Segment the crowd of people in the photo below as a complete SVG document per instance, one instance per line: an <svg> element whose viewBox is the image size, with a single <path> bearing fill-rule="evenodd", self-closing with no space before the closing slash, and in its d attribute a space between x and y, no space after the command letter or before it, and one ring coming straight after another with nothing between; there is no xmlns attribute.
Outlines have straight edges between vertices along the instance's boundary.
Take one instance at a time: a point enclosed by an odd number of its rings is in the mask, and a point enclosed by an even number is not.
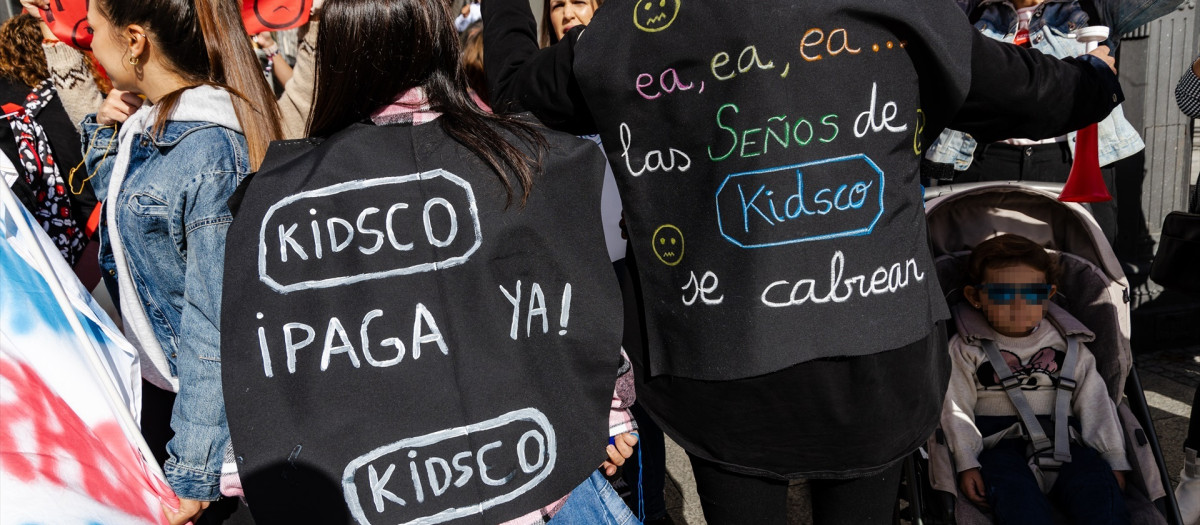
<svg viewBox="0 0 1200 525"><path fill-rule="evenodd" d="M808 479L817 525L892 522L903 460L938 431L950 443L961 496L1002 523L1052 523L1052 501L1078 523L1131 523L1123 496L1129 463L1115 403L1097 371L1089 329L1056 304L1057 256L1035 241L1002 232L973 248L960 304L948 305L927 242L922 190L936 162L961 181L1066 181L1075 153L1074 131L1096 122L1105 183L1115 193L1113 163L1145 148L1122 110L1113 54L1121 34L1174 9L1179 0L1148 1L1131 10L1119 0L729 2L694 6L675 0L542 0L541 23L527 0L315 0L302 28L248 35L234 0L95 0L88 3L90 51L62 43L44 20L49 0L22 0L25 11L0 25L0 173L90 289L102 282L141 358L142 376L156 388L174 393L163 472L181 504L163 509L167 522L292 522L671 523L664 499L664 434L687 451L708 523L786 523L789 481ZM1179 501L1186 523L1200 521L1199 431L1193 417ZM1200 105L1200 58L1179 83L1179 106L1195 118ZM1114 35L1092 52L1070 34L1099 20ZM1091 207L1109 243L1116 238L1116 203Z"/></svg>

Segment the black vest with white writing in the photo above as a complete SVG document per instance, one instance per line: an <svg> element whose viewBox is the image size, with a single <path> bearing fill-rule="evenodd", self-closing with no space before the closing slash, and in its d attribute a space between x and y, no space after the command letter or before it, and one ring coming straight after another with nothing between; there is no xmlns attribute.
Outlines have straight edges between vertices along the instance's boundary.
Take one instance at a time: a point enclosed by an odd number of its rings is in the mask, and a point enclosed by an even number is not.
<svg viewBox="0 0 1200 525"><path fill-rule="evenodd" d="M932 54L922 33L919 2L840 1L818 2L661 0L609 0L576 44L574 71L598 127L620 189L645 306L651 372L700 379L727 380L762 375L817 358L866 355L900 347L927 336L935 320L948 318L926 243L919 164L928 124L922 106L936 90L926 89L912 57ZM933 39L935 27L923 27Z"/></svg>
<svg viewBox="0 0 1200 525"><path fill-rule="evenodd" d="M232 440L249 507L257 519L275 522L291 516L310 523L498 523L529 513L560 499L588 477L605 458L608 410L620 361L620 300L600 225L599 200L605 160L593 143L548 131L549 146L525 207L520 205L521 185L514 179L514 202L506 207L505 190L494 172L434 124L379 127L358 123L324 141L273 143L262 170L250 181L228 234L222 317L223 385Z"/></svg>

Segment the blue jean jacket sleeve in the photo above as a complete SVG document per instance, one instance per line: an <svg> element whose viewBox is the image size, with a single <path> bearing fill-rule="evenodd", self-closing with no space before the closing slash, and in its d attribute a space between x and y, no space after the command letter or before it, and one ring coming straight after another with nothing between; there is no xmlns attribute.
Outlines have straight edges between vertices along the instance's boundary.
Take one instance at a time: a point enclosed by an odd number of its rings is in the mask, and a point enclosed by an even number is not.
<svg viewBox="0 0 1200 525"><path fill-rule="evenodd" d="M225 202L237 183L237 174L215 174L201 177L192 185L186 198L195 203L185 215L186 268L179 351L175 360L180 387L173 410L171 425L176 435L168 445L170 457L164 469L168 482L180 497L208 501L217 499L220 494L220 475L225 449L230 440L222 393L219 322L226 233L232 220Z"/></svg>
<svg viewBox="0 0 1200 525"><path fill-rule="evenodd" d="M1110 12L1115 11L1111 16L1110 24L1116 34L1127 33L1143 25L1168 14L1182 4L1184 0L1108 0L1106 7Z"/></svg>
<svg viewBox="0 0 1200 525"><path fill-rule="evenodd" d="M90 177L90 183L99 202L106 201L108 186L115 158L117 157L118 141L117 126L103 126L97 123L95 114L90 114L81 123L82 132L81 136L85 167Z"/></svg>

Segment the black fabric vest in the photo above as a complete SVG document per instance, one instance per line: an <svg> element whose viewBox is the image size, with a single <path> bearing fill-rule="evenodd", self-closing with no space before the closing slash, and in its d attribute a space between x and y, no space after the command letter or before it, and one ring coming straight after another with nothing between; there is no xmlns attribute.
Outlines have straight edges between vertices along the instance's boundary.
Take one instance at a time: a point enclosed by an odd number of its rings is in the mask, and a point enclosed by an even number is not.
<svg viewBox="0 0 1200 525"><path fill-rule="evenodd" d="M605 161L593 143L547 131L549 146L526 206L519 206L521 185L514 179L514 203L506 208L504 188L491 170L436 123L412 127L356 124L322 142L294 141L273 144L259 173L249 182L228 235L222 313L222 368L227 416L248 504L259 522L365 523L498 523L532 512L568 494L605 460L608 411L620 358L620 300L600 226L599 199Z"/></svg>
<svg viewBox="0 0 1200 525"><path fill-rule="evenodd" d="M923 147L962 103L968 90L971 30L962 12L948 0L750 1L608 0L576 44L574 71L598 126L622 194L633 255L637 260L644 302L651 372L704 380L732 380L761 375L818 358L867 355L904 346L926 336L936 320L948 317L927 246L918 170Z"/></svg>

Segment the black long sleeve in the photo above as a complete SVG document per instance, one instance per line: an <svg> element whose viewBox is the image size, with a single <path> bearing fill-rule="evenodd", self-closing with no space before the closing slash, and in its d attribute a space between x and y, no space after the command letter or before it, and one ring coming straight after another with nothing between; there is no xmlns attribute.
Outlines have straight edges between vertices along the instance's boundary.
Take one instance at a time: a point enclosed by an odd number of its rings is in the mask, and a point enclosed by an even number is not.
<svg viewBox="0 0 1200 525"><path fill-rule="evenodd" d="M1015 136L1041 138L1061 135L1102 119L1124 98L1116 77L1101 60L1088 57L1060 60L1037 52L992 40L972 31L971 60L971 87L966 100L947 125L951 128L969 132L985 142ZM518 0L489 0L484 6L485 65L494 108L501 112L530 111L549 127L578 134L593 133L596 127L574 77L572 66L575 46L584 28L573 28L559 43L544 49L538 49L535 21L525 2Z"/></svg>
<svg viewBox="0 0 1200 525"><path fill-rule="evenodd" d="M490 0L482 4L484 27L484 63L493 110L502 113L529 111L550 128L577 134L596 133L596 127L572 71L574 47L584 27L572 28L561 41L545 49L538 49L536 23L526 1L522 0Z"/></svg>
<svg viewBox="0 0 1200 525"><path fill-rule="evenodd" d="M1124 98L1116 76L1107 65L1097 58L1086 55L1080 58L1057 59L1039 52L992 40L978 33L974 33L972 45L971 86L967 98L950 123L950 128L971 133L978 140L988 142L1016 136L1035 139L1059 136L1105 118Z"/></svg>

